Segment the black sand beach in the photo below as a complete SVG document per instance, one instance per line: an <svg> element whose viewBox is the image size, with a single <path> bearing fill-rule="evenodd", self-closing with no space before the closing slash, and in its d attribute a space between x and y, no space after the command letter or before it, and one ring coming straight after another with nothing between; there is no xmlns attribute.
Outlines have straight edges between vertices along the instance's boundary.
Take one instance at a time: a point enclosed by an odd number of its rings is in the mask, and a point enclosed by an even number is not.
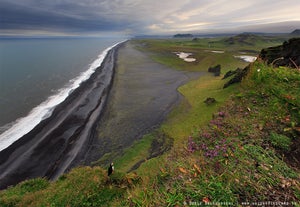
<svg viewBox="0 0 300 207"><path fill-rule="evenodd" d="M0 190L8 186L29 178L40 177L46 177L51 179L55 179L67 170L76 159L86 151L86 147L96 122L103 110L111 85L113 76L117 47L114 47L107 55L101 66L96 71L88 80L82 83L80 87L75 90L66 100L56 107L51 116L44 120L31 131L7 148L0 152Z"/></svg>
<svg viewBox="0 0 300 207"><path fill-rule="evenodd" d="M180 96L176 89L185 82L200 75L199 73L190 73L173 70L154 62L145 54L135 49L130 41L111 50L108 54L103 63L90 78L77 89L61 104L54 111L52 116L43 121L29 133L4 150L0 152L0 190L26 179L38 177L46 177L50 179L55 179L72 167L82 164L88 165L102 157L106 153L115 152L119 154L136 140L159 124L178 101ZM114 69L117 64L115 76ZM113 156L108 159L114 160Z"/></svg>

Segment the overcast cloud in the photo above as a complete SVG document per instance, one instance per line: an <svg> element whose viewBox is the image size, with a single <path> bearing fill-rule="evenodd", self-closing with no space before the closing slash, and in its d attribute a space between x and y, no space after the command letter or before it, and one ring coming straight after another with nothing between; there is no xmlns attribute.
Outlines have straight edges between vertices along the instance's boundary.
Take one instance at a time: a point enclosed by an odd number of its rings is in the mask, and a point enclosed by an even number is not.
<svg viewBox="0 0 300 207"><path fill-rule="evenodd" d="M290 32L288 31L280 31L280 28L285 29L294 29L300 26L300 0L294 0L222 0L115 0L0 0L0 30L1 34L47 34L51 35L55 34L59 35L63 34L84 35L109 34L123 34L127 35L146 34L171 34L181 32L195 32L199 33L220 32L226 32L242 30L247 30L271 32ZM277 28L278 24L285 27Z"/></svg>

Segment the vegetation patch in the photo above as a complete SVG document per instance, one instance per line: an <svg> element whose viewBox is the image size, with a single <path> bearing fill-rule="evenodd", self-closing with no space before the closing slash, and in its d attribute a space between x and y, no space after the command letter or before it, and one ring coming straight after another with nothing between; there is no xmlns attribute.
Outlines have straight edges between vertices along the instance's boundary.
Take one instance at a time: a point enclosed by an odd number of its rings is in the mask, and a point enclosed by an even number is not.
<svg viewBox="0 0 300 207"><path fill-rule="evenodd" d="M115 160L115 166L118 171L125 172L130 172L137 169L142 163L148 160L161 155L171 149L173 145L173 139L171 138L160 130L156 130L149 134L144 135L141 140L138 141L133 144L133 146L125 150L125 152Z"/></svg>
<svg viewBox="0 0 300 207"><path fill-rule="evenodd" d="M283 98L285 91L291 94L298 93L300 82L296 77L300 77L298 71L287 68L274 68L267 66L262 63L256 62L249 67L249 73L239 89L235 91L229 100L216 112L206 127L195 127L192 133L184 139L185 146L178 145L168 154L161 159L160 171L156 174L156 178L147 183L150 187L142 194L137 193L137 189L133 190L134 195L130 202L137 205L163 205L169 206L189 204L193 205L203 205L211 203L222 206L227 205L235 206L248 203L268 201L287 202L292 205L300 202L299 164L298 169L291 165L286 154L293 154L293 150L289 146L298 139L296 128L300 125L300 120L297 113L294 113L295 107L299 108L297 97L290 108L290 101ZM284 78L293 79L294 88L281 83ZM272 88L273 84L281 88L282 95L274 95ZM271 81L258 81L258 75L262 79L267 78ZM260 84L264 84L263 88Z"/></svg>
<svg viewBox="0 0 300 207"><path fill-rule="evenodd" d="M273 147L278 148L283 150L288 151L290 150L290 146L292 143L291 139L288 137L284 135L280 134L279 134L272 132L270 135L270 141Z"/></svg>
<svg viewBox="0 0 300 207"><path fill-rule="evenodd" d="M65 206L108 206L113 201L118 198L123 198L125 191L141 181L138 176L134 174L113 173L109 178L107 175L107 171L99 167L81 167L73 170L71 172L60 177L58 181L51 183L43 179L35 179L18 184L16 187L7 189L7 190L0 193L0 203L2 207L11 206L58 206L56 207Z"/></svg>

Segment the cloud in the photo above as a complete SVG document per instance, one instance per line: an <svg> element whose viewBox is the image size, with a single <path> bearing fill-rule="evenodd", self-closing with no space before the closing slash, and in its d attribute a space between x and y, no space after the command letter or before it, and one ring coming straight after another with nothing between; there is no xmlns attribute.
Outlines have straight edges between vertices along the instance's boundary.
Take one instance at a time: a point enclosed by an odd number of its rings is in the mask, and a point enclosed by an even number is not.
<svg viewBox="0 0 300 207"><path fill-rule="evenodd" d="M103 33L112 32L139 34L147 34L170 33L183 31L206 32L213 30L228 30L251 25L257 25L288 21L300 21L300 16L299 12L300 8L299 0L274 1L272 0L251 0L246 1L234 0L172 0L168 1L154 0L87 0L54 0L50 1L44 0L1 0L0 5L0 32L21 33L25 31L35 33L39 32L46 33L87 34Z"/></svg>
<svg viewBox="0 0 300 207"><path fill-rule="evenodd" d="M91 17L91 15L85 15L76 12L76 9L72 8L72 13L64 13L63 10L54 10L48 9L46 10L38 8L31 7L20 5L16 5L8 3L0 3L1 23L1 29L26 29L33 30L38 29L43 30L63 30L72 32L73 31L91 31L106 30L110 31L116 30L122 27L123 23L114 22L113 25L108 19L102 18L99 22L99 19Z"/></svg>

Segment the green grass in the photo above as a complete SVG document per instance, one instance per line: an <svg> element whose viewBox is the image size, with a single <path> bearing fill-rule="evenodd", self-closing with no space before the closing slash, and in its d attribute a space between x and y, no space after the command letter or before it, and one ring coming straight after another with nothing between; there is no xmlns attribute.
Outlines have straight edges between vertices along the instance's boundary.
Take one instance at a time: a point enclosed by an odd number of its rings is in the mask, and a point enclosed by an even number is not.
<svg viewBox="0 0 300 207"><path fill-rule="evenodd" d="M142 165L138 172L143 172L159 163L160 169L147 178L147 192L140 193L145 185L138 187L130 192L132 196L131 202L137 205L146 206L162 205L167 206L181 205L191 202L203 204L208 201L216 203L230 203L234 205L249 201L254 202L285 199L290 202L300 202L299 192L300 188L299 177L299 171L290 167L289 162L278 148L288 150L288 153L295 153L286 147L291 144L282 139L287 138L297 144L296 127L300 125L300 120L294 112L294 108L285 107L291 104L289 99L282 99L283 96L274 95L270 84L276 84L283 91L288 90L289 94L297 93L300 83L297 79L299 72L295 70L281 68L275 70L261 63L256 63L251 66L250 73L240 88L235 86L227 92L232 95L214 116L205 128L202 123L197 126L193 125L196 118L190 118L195 111L200 102L189 100L188 95L184 94L191 104L181 106L170 115L169 122L165 123L176 131L165 128L166 132L173 132L172 137L178 137L178 142L171 152L157 159L148 161ZM193 89L197 89L194 81L182 87L187 87L185 91L194 94ZM281 83L284 78L293 79L294 88ZM273 81L258 81L257 76L263 70L263 78L269 78ZM281 122L282 118L289 116L288 122ZM208 89L211 81L206 80L208 85L203 88ZM276 130L276 137L270 140L270 136L274 136L274 130ZM219 91L215 87L216 96ZM276 110L272 107L272 103L276 106ZM292 104L295 108L296 99ZM201 106L204 107L207 111L209 106ZM185 109L186 116L182 115ZM217 83L211 85L216 87ZM292 128L287 130L287 126ZM213 110L208 113L217 111ZM263 88L260 84L264 84Z"/></svg>
<svg viewBox="0 0 300 207"><path fill-rule="evenodd" d="M222 89L224 82L219 79L209 75L196 80L191 82L179 88L179 92L183 95L185 99L180 106L173 110L169 116L167 121L162 125L162 130L170 136L174 138L176 143L180 143L182 139L188 136L194 132L196 128L206 123L211 119L212 115L229 97L235 90L236 86L224 90ZM215 104L207 106L204 102L208 97L212 97L216 99L217 102Z"/></svg>
<svg viewBox="0 0 300 207"><path fill-rule="evenodd" d="M242 67L247 66L245 62L238 60L233 57L238 52L227 51L223 54L219 54L210 52L212 50L224 50L226 45L221 45L218 47L209 48L210 42L209 44L210 39L202 39L198 42L194 42L190 40L135 40L136 46L139 49L148 52L153 59L154 60L160 63L179 70L194 71L207 71L208 67L216 65L221 64L224 73L229 70L233 70L238 67ZM193 53L193 57L195 57L197 61L190 63L186 62L178 58L178 56L173 52L188 52Z"/></svg>
<svg viewBox="0 0 300 207"><path fill-rule="evenodd" d="M278 133L271 132L270 137L270 141L273 147L274 146L276 148L283 149L281 150L289 151L290 147L290 146L292 143L291 139L288 137L284 135L276 134Z"/></svg>
<svg viewBox="0 0 300 207"><path fill-rule="evenodd" d="M207 68L219 64L221 65L223 74L230 70L234 70L238 67L244 68L247 64L241 60L237 60L233 55L241 55L241 51L245 55L258 55L261 49L268 47L277 45L282 43L288 37L267 37L253 36L245 40L252 44L246 44L240 43L239 38L235 36L235 44L228 44L226 41L229 37L215 38L200 38L196 41L189 39L171 39L167 40L163 39L147 40L135 40L136 46L139 49L149 53L153 59L158 62L179 70L194 71L207 71ZM177 57L173 52L188 52L193 53L192 57L196 58L196 62L189 63L185 62ZM210 52L215 50L224 51L224 53L220 54Z"/></svg>
<svg viewBox="0 0 300 207"><path fill-rule="evenodd" d="M13 188L9 188L8 190L0 192L0 206L7 207L11 207L15 206L22 201L23 198L28 194L32 194L48 187L50 182L45 179L39 178L36 179L29 180L21 183L15 187Z"/></svg>
<svg viewBox="0 0 300 207"><path fill-rule="evenodd" d="M118 172L115 173L109 178L106 171L99 167L82 167L72 170L71 172L60 177L58 181L50 183L43 179L35 179L18 184L15 188L10 188L0 193L0 203L2 207L15 206L55 206L59 207L64 206L110 206L110 203L117 199L123 198L124 194L128 188L139 182L139 178L133 174L126 175Z"/></svg>
<svg viewBox="0 0 300 207"><path fill-rule="evenodd" d="M123 155L115 160L114 162L115 164L115 168L122 172L126 172L130 170L133 166L139 162L142 162L146 160L149 156L149 149L151 148L151 144L154 138L151 134L147 134L140 140L135 142L131 148L126 149Z"/></svg>

